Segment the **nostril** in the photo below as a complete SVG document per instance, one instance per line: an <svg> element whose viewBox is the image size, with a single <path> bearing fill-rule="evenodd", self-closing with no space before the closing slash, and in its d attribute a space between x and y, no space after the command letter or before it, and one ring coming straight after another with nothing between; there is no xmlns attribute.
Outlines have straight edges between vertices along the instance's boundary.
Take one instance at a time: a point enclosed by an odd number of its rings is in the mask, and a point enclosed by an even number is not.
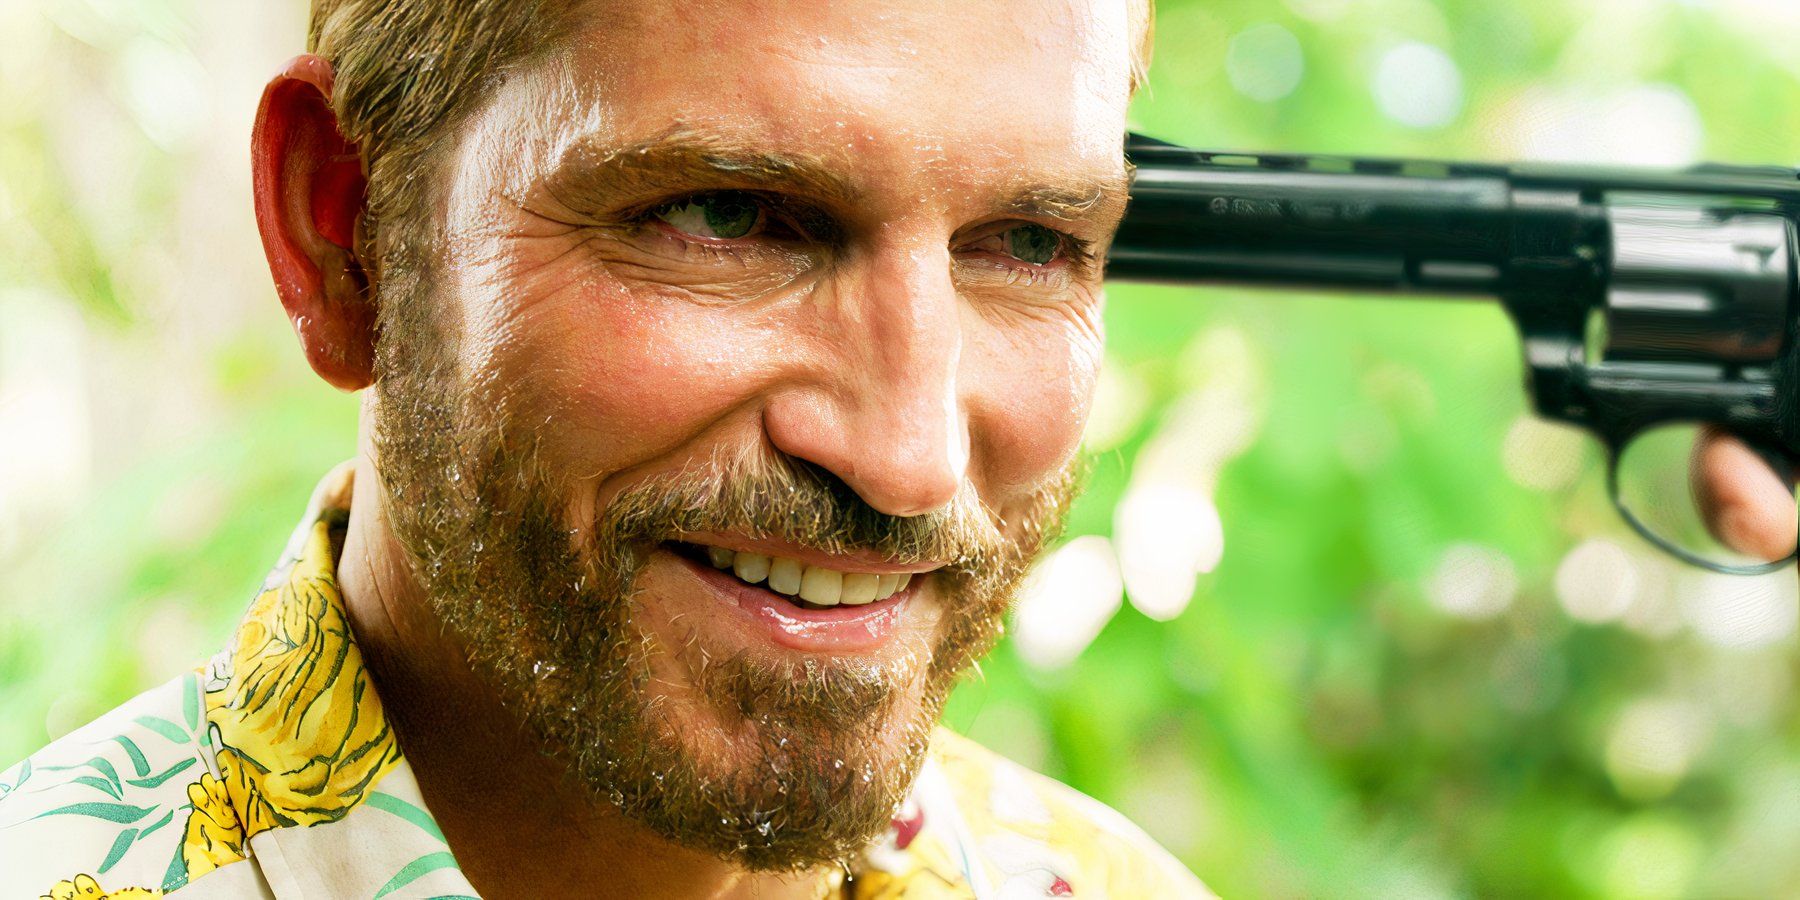
<svg viewBox="0 0 1800 900"><path fill-rule="evenodd" d="M891 516L912 517L938 510L951 502L965 477L970 457L970 437L951 382L936 390L921 390L923 383L908 384L894 377L872 377L855 392L804 390L773 397L764 409L764 430L775 450L827 472L873 509Z"/></svg>

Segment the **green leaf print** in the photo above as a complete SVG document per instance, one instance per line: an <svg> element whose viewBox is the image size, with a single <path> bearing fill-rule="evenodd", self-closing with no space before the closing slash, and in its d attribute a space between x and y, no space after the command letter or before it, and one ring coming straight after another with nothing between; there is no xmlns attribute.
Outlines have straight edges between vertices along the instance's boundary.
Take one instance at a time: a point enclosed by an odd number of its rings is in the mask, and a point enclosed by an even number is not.
<svg viewBox="0 0 1800 900"><path fill-rule="evenodd" d="M446 868L457 868L453 855L447 850L419 857L409 863L393 876L374 896L375 900L379 900L429 873Z"/></svg>
<svg viewBox="0 0 1800 900"><path fill-rule="evenodd" d="M179 761L155 776L128 780L128 784L142 788L156 788L173 776L186 770L197 762L196 758L190 757Z"/></svg>
<svg viewBox="0 0 1800 900"><path fill-rule="evenodd" d="M123 803L86 802L72 804L50 810L33 817L29 821L56 815L81 815L124 824L135 823L156 810L154 807L141 807Z"/></svg>
<svg viewBox="0 0 1800 900"><path fill-rule="evenodd" d="M190 734L177 724L156 716L140 716L133 721L155 732L172 742L179 743L187 743L191 738Z"/></svg>
<svg viewBox="0 0 1800 900"><path fill-rule="evenodd" d="M138 835L139 830L135 828L127 828L116 837L112 846L98 870L99 874L104 874L123 857Z"/></svg>
<svg viewBox="0 0 1800 900"><path fill-rule="evenodd" d="M93 787L110 796L115 800L122 799L120 791L104 778L90 775L83 775L73 779L74 783L79 783Z"/></svg>
<svg viewBox="0 0 1800 900"><path fill-rule="evenodd" d="M149 762L140 749L126 735L115 735L111 739L122 746L131 760L135 774L140 777L147 775L150 770Z"/></svg>

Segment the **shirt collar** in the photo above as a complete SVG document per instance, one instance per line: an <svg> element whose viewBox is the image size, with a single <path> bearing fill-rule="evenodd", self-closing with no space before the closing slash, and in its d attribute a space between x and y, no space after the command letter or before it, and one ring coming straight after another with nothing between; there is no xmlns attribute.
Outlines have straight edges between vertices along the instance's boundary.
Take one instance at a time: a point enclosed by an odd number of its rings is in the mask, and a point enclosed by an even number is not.
<svg viewBox="0 0 1800 900"><path fill-rule="evenodd" d="M201 681L212 754L196 805L218 832L188 855L189 879L247 857L255 862L277 898L358 896L473 895L422 796L410 766L406 763L349 625L335 568L348 521L354 467L346 462L322 480L280 561L268 576L228 646L209 663Z"/></svg>

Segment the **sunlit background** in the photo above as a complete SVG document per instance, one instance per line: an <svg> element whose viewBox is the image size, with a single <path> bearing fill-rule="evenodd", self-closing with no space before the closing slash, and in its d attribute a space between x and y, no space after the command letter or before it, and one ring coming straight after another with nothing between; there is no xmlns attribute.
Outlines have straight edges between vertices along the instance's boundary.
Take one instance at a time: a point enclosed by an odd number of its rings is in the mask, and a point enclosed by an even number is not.
<svg viewBox="0 0 1800 900"><path fill-rule="evenodd" d="M948 719L956 727L1125 811L1227 896L1800 896L1800 816L1795 573L1750 580L1700 574L1658 558L1606 506L1595 445L1526 415L1513 327L1492 305L1121 287L1112 294L1109 361L1087 438L1095 473L1064 545L1043 561L1006 644L956 696ZM250 214L246 141L260 83L301 46L305 8L299 0L8 0L0 5L0 714L0 767L197 661L224 641L320 473L353 450L354 403L308 373L271 292ZM1159 3L1156 61L1134 125L1164 139L1229 149L1650 164L1800 162L1800 5L1788 0L1200 0Z"/></svg>

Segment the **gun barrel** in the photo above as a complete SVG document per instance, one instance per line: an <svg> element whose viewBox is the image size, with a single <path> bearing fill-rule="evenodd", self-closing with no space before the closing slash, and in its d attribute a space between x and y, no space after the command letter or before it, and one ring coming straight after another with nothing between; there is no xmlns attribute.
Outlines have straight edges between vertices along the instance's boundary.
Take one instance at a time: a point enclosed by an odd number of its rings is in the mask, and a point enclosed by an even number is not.
<svg viewBox="0 0 1800 900"><path fill-rule="evenodd" d="M1207 172L1140 168L1130 218L1121 226L1108 271L1113 278L1160 281L1220 281L1301 288L1491 294L1499 290L1510 226L1507 185L1499 180L1471 179L1420 184L1409 178L1356 174Z"/></svg>
<svg viewBox="0 0 1800 900"><path fill-rule="evenodd" d="M1109 262L1108 277L1133 280L1186 282L1209 281L1334 290L1421 291L1442 294L1496 294L1507 263L1513 219L1511 188L1503 173L1468 167L1456 172L1445 166L1409 171L1402 165L1286 157L1240 157L1153 148L1132 153L1136 168L1131 209L1117 236Z"/></svg>
<svg viewBox="0 0 1800 900"><path fill-rule="evenodd" d="M1112 247L1107 274L1114 279L1187 283L1224 282L1287 288L1496 296L1589 293L1604 284L1621 233L1614 210L1627 207L1713 208L1712 218L1761 213L1789 219L1800 217L1800 179L1792 169L1707 165L1680 172L1531 164L1512 166L1271 154L1234 154L1195 150L1132 135L1126 149L1136 169L1132 203Z"/></svg>

